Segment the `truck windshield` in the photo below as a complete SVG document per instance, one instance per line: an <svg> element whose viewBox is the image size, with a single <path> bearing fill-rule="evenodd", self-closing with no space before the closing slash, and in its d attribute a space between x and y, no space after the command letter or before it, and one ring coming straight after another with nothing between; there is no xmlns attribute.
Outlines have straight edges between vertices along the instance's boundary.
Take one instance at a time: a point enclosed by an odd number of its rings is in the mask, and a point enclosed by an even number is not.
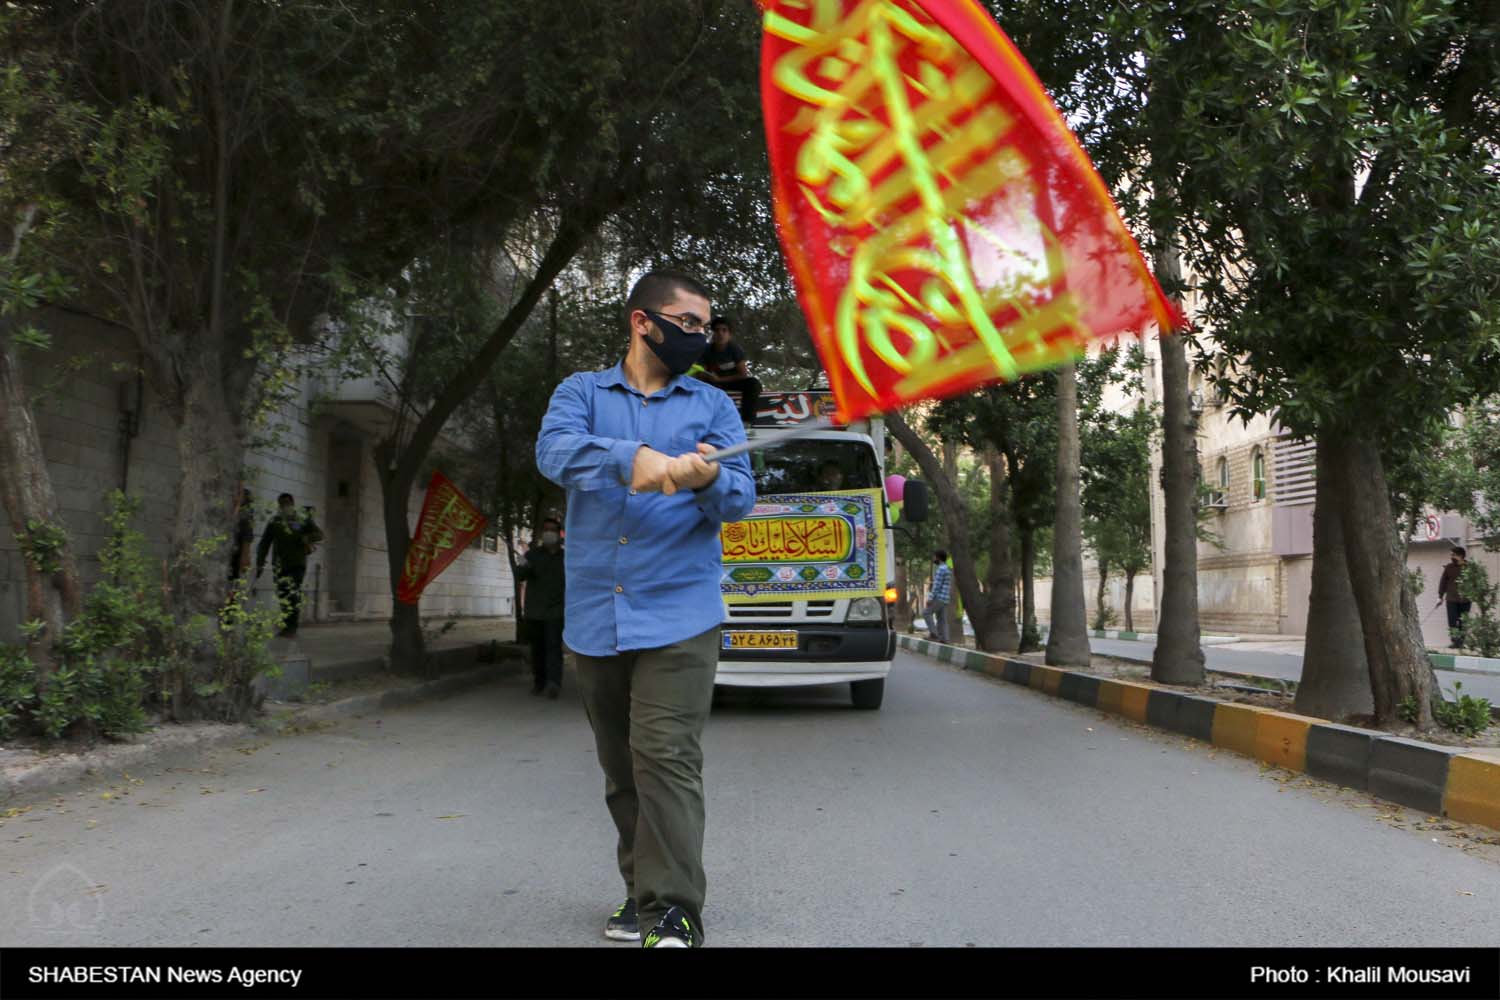
<svg viewBox="0 0 1500 1000"><path fill-rule="evenodd" d="M776 447L753 451L750 455L758 495L827 491L831 490L877 488L882 486L873 449L858 440L810 440L791 441Z"/></svg>

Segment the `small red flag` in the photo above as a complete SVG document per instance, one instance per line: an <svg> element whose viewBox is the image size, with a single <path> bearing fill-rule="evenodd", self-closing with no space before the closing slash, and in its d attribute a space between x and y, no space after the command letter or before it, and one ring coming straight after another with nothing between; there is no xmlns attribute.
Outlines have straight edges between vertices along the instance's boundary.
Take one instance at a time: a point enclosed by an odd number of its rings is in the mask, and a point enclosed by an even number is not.
<svg viewBox="0 0 1500 1000"><path fill-rule="evenodd" d="M1027 64L996 23L972 0L763 0L762 94L779 234L813 338L845 420L947 395L1063 363L1083 353L1091 342L1156 324L1167 330L1181 321L1158 286L1097 173Z"/></svg>
<svg viewBox="0 0 1500 1000"><path fill-rule="evenodd" d="M477 508L440 472L434 471L429 485L415 533L410 543L397 593L398 602L415 605L426 586L451 564L476 536L482 532L486 521Z"/></svg>

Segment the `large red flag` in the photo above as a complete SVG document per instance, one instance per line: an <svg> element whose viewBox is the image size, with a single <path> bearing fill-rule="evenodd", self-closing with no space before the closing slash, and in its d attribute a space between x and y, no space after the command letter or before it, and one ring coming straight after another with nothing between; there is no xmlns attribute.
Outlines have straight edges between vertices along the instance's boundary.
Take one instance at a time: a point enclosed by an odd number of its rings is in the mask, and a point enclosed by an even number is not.
<svg viewBox="0 0 1500 1000"><path fill-rule="evenodd" d="M398 585L397 598L402 603L415 604L428 583L445 570L484 528L486 520L472 503L440 472L434 471L423 505L422 512L408 550L402 575Z"/></svg>
<svg viewBox="0 0 1500 1000"><path fill-rule="evenodd" d="M1180 323L1127 231L1102 181L1027 64L995 23L973 0L763 0L762 94L779 234L810 330L845 419L959 392L1068 361L1094 341L1157 324L1165 330Z"/></svg>

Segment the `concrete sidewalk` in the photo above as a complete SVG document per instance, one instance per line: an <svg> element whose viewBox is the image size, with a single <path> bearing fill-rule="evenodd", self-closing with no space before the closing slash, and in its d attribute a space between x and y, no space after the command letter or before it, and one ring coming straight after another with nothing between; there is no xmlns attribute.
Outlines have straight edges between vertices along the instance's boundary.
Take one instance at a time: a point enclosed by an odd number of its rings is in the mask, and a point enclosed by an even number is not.
<svg viewBox="0 0 1500 1000"><path fill-rule="evenodd" d="M295 638L274 638L270 650L281 666L282 677L261 681L270 697L280 699L301 694L310 684L342 681L387 671L391 633L388 621L374 621L303 624ZM426 650L436 673L446 673L475 664L494 643L512 643L517 635L515 618L457 618L449 629L447 619L434 619L424 624L427 635Z"/></svg>
<svg viewBox="0 0 1500 1000"><path fill-rule="evenodd" d="M302 625L295 639L275 639L272 646L278 653L295 648L311 662L314 674L325 677L352 666L379 663L386 657L391 637L389 622L381 621L351 622ZM447 620L435 619L426 626L429 634L428 651L435 652L497 642L513 642L516 635L515 618L456 618L454 627L442 632Z"/></svg>
<svg viewBox="0 0 1500 1000"><path fill-rule="evenodd" d="M1213 671L1298 682L1302 674L1302 640L1286 637L1258 637L1259 641L1204 646L1207 668ZM1500 706L1500 677L1440 671L1436 676L1446 698L1452 700L1454 682L1462 682L1462 694L1488 698L1493 705ZM1151 663L1155 641L1090 638L1090 646L1093 653L1134 662Z"/></svg>

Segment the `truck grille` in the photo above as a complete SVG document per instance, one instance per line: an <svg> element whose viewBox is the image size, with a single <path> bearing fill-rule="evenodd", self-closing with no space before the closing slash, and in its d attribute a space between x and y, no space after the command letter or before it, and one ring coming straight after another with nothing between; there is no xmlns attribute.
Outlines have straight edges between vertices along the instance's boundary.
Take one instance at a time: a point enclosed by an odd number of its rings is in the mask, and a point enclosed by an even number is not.
<svg viewBox="0 0 1500 1000"><path fill-rule="evenodd" d="M792 602L742 605L728 605L728 615L730 619L750 619L791 618L795 612ZM810 618L827 618L833 616L835 603L832 599L825 601L810 601L805 603L805 617Z"/></svg>

